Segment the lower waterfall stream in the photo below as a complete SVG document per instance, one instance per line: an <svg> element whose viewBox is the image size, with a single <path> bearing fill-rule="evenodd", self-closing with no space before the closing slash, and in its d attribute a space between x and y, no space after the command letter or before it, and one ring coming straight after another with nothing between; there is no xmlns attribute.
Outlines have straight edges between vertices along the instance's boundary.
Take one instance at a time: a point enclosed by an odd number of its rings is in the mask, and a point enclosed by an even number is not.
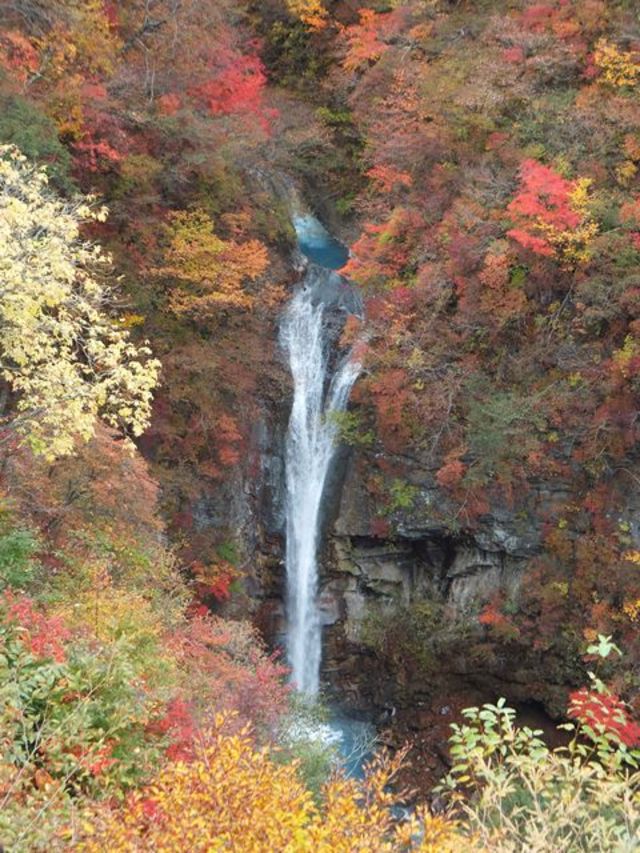
<svg viewBox="0 0 640 853"><path fill-rule="evenodd" d="M332 378L328 380L328 357L323 325L324 305L317 295L317 285L322 283L324 272L311 268L306 277L304 286L293 299L288 309L282 329L282 339L288 354L294 382L294 397L287 438L286 457L287 510L286 549L288 608L288 654L294 683L299 691L313 696L318 693L321 656L321 627L317 603L318 572L317 555L322 498L329 468L334 452L337 429L333 414L344 410L352 387L360 371L360 366L348 356L339 367Z"/></svg>
<svg viewBox="0 0 640 853"><path fill-rule="evenodd" d="M287 652L293 686L306 697L315 697L319 692L322 649L322 629L318 601L318 554L323 505L329 471L336 452L337 424L334 415L345 410L351 390L362 368L350 352L340 358L329 330L328 310L352 310L341 299L341 293L350 294L348 283L335 271L346 264L348 252L344 245L335 240L315 217L305 212L292 217L300 250L310 262L300 287L286 309L281 326L281 342L287 356L293 380L294 394L286 441L286 495L287 643ZM351 775L360 775L366 750L359 750L359 745L370 739L370 726L336 712L326 726L321 726L313 736L337 747L343 755L345 769Z"/></svg>

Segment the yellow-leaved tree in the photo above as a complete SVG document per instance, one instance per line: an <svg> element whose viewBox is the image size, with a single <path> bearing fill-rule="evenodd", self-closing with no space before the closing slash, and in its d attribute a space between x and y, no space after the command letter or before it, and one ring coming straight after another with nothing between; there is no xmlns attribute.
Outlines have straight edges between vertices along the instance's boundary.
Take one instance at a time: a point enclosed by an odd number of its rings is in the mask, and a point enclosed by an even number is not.
<svg viewBox="0 0 640 853"><path fill-rule="evenodd" d="M97 279L98 271L109 272L111 260L97 245L80 238L81 223L106 218L106 208L95 208L92 197L64 200L49 188L46 170L29 162L14 146L0 146L0 375L17 399L5 423L36 451L52 458L73 452L76 441L92 438L99 415L110 425L139 436L149 421L153 393L160 366L146 346L135 346L128 333L111 315L108 308L112 299L109 289Z"/></svg>
<svg viewBox="0 0 640 853"><path fill-rule="evenodd" d="M287 6L290 12L308 26L314 29L320 29L326 25L328 17L328 12L322 0L287 0Z"/></svg>
<svg viewBox="0 0 640 853"><path fill-rule="evenodd" d="M226 730L234 718L217 716L207 741L201 744L194 761L169 763L149 786L132 794L123 806L111 804L88 811L81 821L73 848L86 853L149 851L168 853L181 850L250 853L285 851L292 853L409 853L455 853L463 849L473 850L472 839L459 835L456 823L432 818L425 809L418 809L415 816L397 825L390 808L398 795L388 789L406 753L401 751L395 758L374 760L362 782L336 774L324 785L320 806L300 779L296 764L278 764L268 748L257 749L247 729L235 733Z"/></svg>
<svg viewBox="0 0 640 853"><path fill-rule="evenodd" d="M156 270L155 274L177 280L178 286L171 289L169 302L171 309L178 314L198 316L207 316L218 314L224 310L252 308L255 301L254 296L245 289L247 281L256 281L264 272L268 263L268 252L260 241L253 239L240 243L221 239L215 232L213 223L207 212L201 209L189 211L175 211L171 213L165 231L167 242L165 257L166 265Z"/></svg>

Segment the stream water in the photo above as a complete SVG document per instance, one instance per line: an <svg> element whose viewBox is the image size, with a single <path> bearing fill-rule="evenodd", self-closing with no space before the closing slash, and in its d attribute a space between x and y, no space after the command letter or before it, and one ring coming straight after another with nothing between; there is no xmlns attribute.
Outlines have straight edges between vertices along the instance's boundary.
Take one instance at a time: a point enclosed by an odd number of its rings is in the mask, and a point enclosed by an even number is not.
<svg viewBox="0 0 640 853"><path fill-rule="evenodd" d="M296 233L300 250L312 263L324 269L337 270L345 265L349 257L349 252L345 245L333 237L325 228L316 217L308 213L296 212L293 216L293 223Z"/></svg>
<svg viewBox="0 0 640 853"><path fill-rule="evenodd" d="M318 298L317 288L323 277L311 269L302 289L295 295L287 311L282 328L282 337L288 356L294 383L294 399L288 430L286 453L287 506L287 543L286 554L288 597L288 654L294 683L299 691L313 695L318 692L321 655L321 628L317 602L318 573L317 556L321 504L330 463L334 454L337 428L333 415L344 410L352 387L360 370L359 365L347 356L332 377L328 378L328 358L323 325L324 305Z"/></svg>
<svg viewBox="0 0 640 853"><path fill-rule="evenodd" d="M300 250L310 262L300 287L286 309L281 326L281 341L287 356L293 380L294 393L286 443L286 490L287 651L293 685L304 695L312 697L319 692L322 649L322 630L318 602L318 554L323 501L329 472L336 450L337 425L333 416L346 408L351 390L362 368L351 354L335 353L328 314L336 309L336 292L349 286L336 272L349 259L346 247L331 236L317 219L308 213L296 213L293 218ZM314 736L340 749L348 773L359 776L367 749L363 746L370 737L369 726L336 713Z"/></svg>

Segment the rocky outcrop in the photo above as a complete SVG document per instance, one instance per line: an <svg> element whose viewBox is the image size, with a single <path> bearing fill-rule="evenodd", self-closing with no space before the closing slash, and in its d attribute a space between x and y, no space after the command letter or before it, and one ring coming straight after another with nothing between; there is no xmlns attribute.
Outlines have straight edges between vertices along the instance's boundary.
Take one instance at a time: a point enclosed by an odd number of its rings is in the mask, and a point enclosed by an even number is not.
<svg viewBox="0 0 640 853"><path fill-rule="evenodd" d="M535 660L517 661L496 657L480 660L469 651L482 643L483 630L477 619L480 611L497 594L516 605L523 575L529 562L541 549L543 519L568 496L563 487L533 486L517 510L502 504L483 516L473 530L463 530L446 521L449 509L430 469L416 460L400 460L412 494L411 507L393 512L389 519L390 534L374 536L377 503L366 488L367 457L356 451L345 464L340 493L334 495L331 524L324 555L324 576L320 599L325 629L324 675L333 695L353 709L379 711L390 705L416 706L431 700L434 694L471 689L493 700L498 693L518 702L539 699L551 708L565 696L561 677L541 685ZM408 636L399 637L404 627Z"/></svg>

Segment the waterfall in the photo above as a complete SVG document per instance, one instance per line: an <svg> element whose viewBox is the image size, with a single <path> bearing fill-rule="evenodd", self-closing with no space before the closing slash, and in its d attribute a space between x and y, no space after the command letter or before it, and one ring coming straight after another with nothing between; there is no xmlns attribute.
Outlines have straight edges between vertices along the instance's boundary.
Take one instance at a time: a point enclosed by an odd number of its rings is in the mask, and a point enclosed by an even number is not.
<svg viewBox="0 0 640 853"><path fill-rule="evenodd" d="M286 512L286 554L288 597L288 656L293 682L300 691L312 695L318 692L321 655L321 626L317 603L318 583L318 552L323 492L335 448L337 426L331 414L345 410L351 389L360 371L360 365L349 356L343 360L329 381L329 345L323 320L325 311L321 291L323 285L336 274L311 266L302 288L289 303L281 328L281 339L288 357L294 385L294 396L287 437L286 464L287 507Z"/></svg>

